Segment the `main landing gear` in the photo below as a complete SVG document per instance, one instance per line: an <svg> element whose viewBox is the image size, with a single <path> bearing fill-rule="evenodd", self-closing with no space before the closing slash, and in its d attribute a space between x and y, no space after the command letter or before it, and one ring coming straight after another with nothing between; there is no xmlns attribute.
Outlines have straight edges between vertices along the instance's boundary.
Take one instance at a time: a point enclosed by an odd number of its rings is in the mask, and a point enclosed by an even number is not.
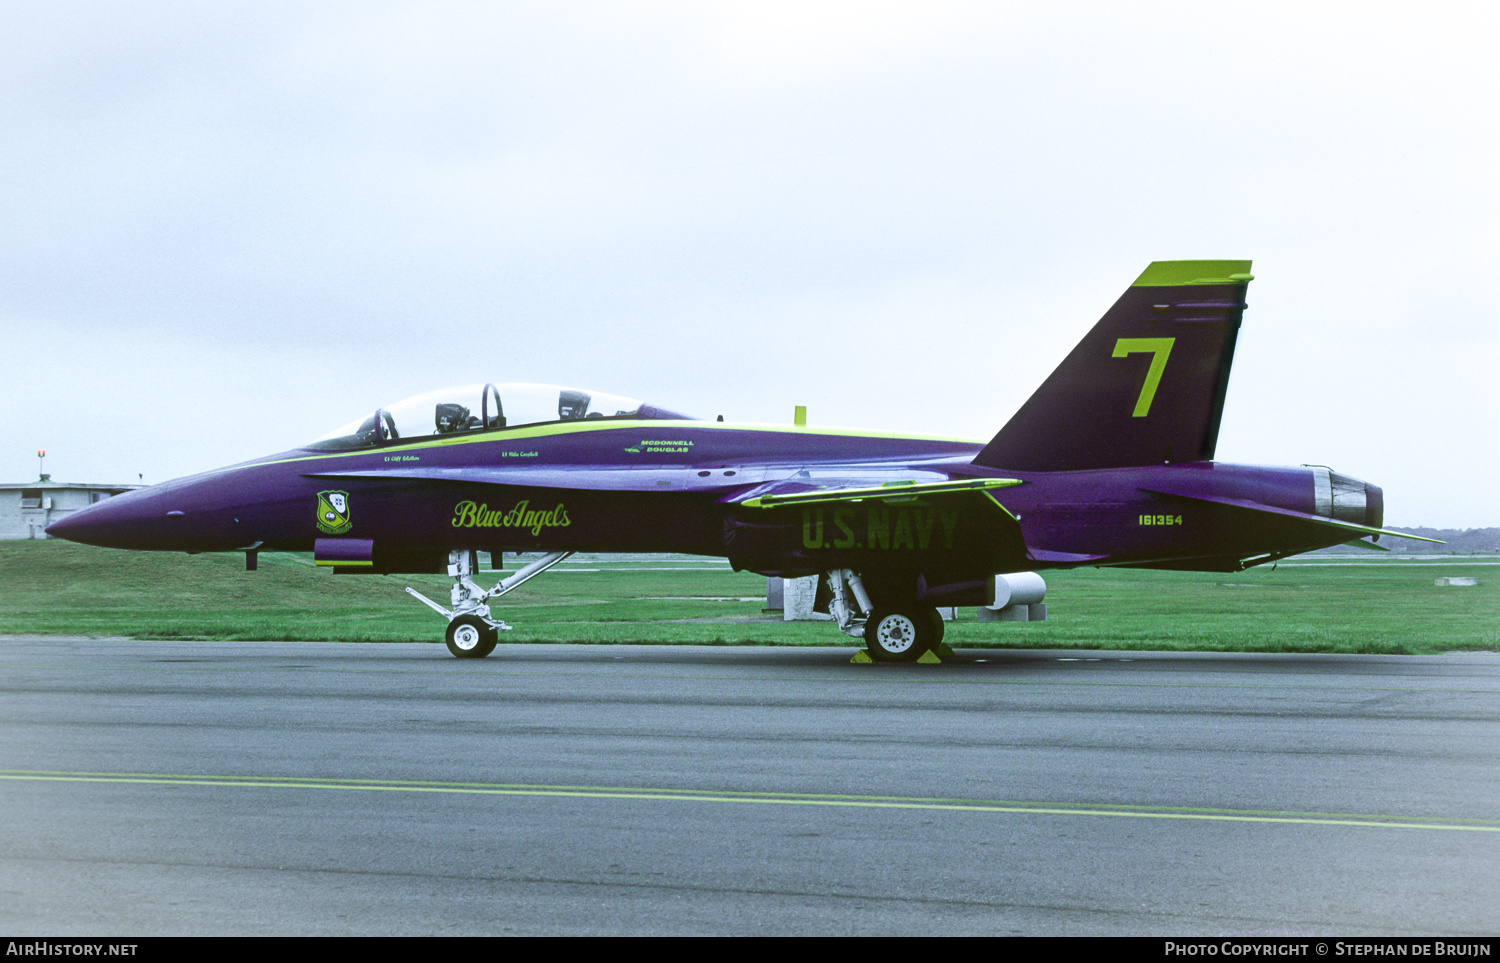
<svg viewBox="0 0 1500 963"><path fill-rule="evenodd" d="M870 657L876 661L914 661L941 644L944 632L944 622L935 607L915 605L904 609L877 609L865 624L864 635Z"/></svg>
<svg viewBox="0 0 1500 963"><path fill-rule="evenodd" d="M572 555L572 551L553 552L526 566L486 592L472 580L478 568L477 552L473 550L454 550L449 553L448 575L456 580L450 594L452 609L446 609L410 587L405 591L450 621L445 636L448 649L456 658L482 658L490 654L498 643L498 632L510 630L510 625L492 617L487 601L505 594Z"/></svg>
<svg viewBox="0 0 1500 963"><path fill-rule="evenodd" d="M828 607L842 632L864 640L871 660L894 662L916 661L942 643L945 624L935 607L918 602L881 606L874 605L859 575L850 569L838 569L828 572L829 587L833 595Z"/></svg>

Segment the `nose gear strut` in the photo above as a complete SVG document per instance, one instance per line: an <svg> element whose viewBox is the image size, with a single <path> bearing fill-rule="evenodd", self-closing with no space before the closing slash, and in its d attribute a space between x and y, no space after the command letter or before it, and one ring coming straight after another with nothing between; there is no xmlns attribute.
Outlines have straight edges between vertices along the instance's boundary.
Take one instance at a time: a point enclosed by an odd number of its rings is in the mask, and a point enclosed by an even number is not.
<svg viewBox="0 0 1500 963"><path fill-rule="evenodd" d="M447 574L456 580L450 592L451 609L446 609L411 587L406 587L405 591L450 621L446 639L450 652L460 658L481 658L490 654L498 640L498 632L511 630L511 626L492 616L488 601L500 597L574 554L570 551L553 552L533 562L496 584L494 588L486 591L473 581L473 576L478 567L477 550L450 550Z"/></svg>

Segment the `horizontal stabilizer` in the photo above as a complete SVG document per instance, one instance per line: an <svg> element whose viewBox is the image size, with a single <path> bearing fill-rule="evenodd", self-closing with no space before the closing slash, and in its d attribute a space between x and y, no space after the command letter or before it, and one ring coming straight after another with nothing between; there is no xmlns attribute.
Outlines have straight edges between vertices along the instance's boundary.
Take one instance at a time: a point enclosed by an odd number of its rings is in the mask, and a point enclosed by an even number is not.
<svg viewBox="0 0 1500 963"><path fill-rule="evenodd" d="M1284 517L1358 533L1362 535L1383 535L1443 544L1441 540L1413 535L1397 531L1373 527L1323 516L1294 511L1247 500L1175 491L1158 487L1144 488L1140 490L1156 494L1215 504L1272 515Z"/></svg>
<svg viewBox="0 0 1500 963"><path fill-rule="evenodd" d="M1028 547L1028 554L1034 561L1061 564L1084 563L1103 559L1109 556L1101 554L1085 554L1057 551Z"/></svg>
<svg viewBox="0 0 1500 963"><path fill-rule="evenodd" d="M760 490L739 503L748 508L767 508L835 502L886 501L901 501L939 494L993 490L1023 484L1019 479L965 479L961 480L931 482L895 481L873 486L835 486L808 488L795 482L774 486L770 491ZM779 492L775 489L789 489L794 487L798 490Z"/></svg>

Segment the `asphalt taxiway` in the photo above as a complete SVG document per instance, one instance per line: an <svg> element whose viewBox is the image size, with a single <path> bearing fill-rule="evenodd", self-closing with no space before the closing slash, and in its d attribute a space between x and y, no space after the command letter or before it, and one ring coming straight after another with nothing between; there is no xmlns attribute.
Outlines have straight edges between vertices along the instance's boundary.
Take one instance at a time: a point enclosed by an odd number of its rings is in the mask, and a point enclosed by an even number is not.
<svg viewBox="0 0 1500 963"><path fill-rule="evenodd" d="M941 666L848 664L852 649L504 645L485 661L454 661L441 645L164 642L11 636L0 643L0 928L17 936L199 934L843 934L1494 935L1500 913L1500 655L1410 657L963 651Z"/></svg>

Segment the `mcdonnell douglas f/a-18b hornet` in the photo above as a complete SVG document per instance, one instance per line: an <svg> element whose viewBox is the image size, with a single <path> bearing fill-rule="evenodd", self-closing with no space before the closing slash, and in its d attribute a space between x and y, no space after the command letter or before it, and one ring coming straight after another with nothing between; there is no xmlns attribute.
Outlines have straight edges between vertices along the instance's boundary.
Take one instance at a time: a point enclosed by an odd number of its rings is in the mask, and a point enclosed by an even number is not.
<svg viewBox="0 0 1500 963"><path fill-rule="evenodd" d="M1382 489L1323 467L1261 467L1212 461L1251 267L1248 261L1170 261L1152 263L990 442L857 430L710 422L613 394L526 383L473 383L390 404L291 451L115 496L55 523L48 534L96 545L128 549L244 552L252 570L259 551L313 552L317 564L352 573L445 572L455 580L448 609L407 589L448 620L448 648L460 658L488 655L505 626L488 603L575 552L665 552L727 557L735 569L782 577L820 576L819 606L878 660L914 660L941 639L937 606L992 604L997 574L1088 565L1227 572L1363 537L1385 535ZM486 591L474 581L480 551L548 553Z"/></svg>

